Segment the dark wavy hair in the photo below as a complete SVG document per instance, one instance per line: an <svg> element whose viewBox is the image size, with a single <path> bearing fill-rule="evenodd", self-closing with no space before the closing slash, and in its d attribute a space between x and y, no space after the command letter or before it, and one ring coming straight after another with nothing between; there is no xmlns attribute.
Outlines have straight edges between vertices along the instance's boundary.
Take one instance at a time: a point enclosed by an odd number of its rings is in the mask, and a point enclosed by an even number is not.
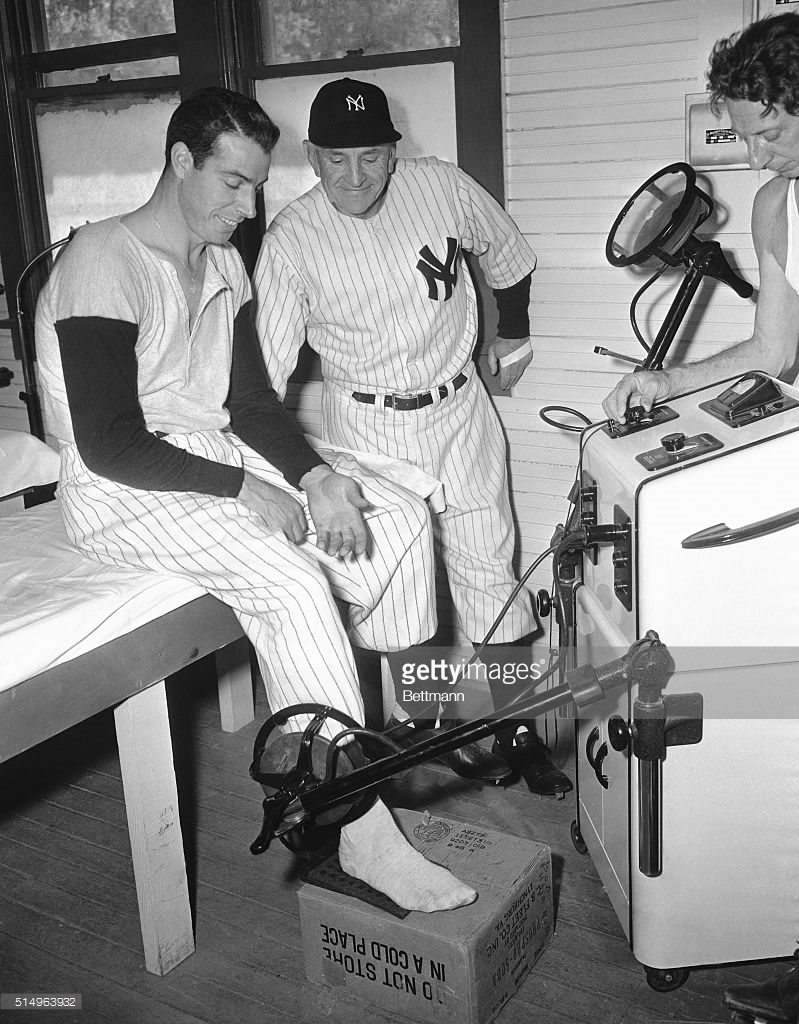
<svg viewBox="0 0 799 1024"><path fill-rule="evenodd" d="M717 114L724 99L746 100L763 104L765 113L770 113L776 104L780 104L791 116L799 113L799 14L789 13L753 22L741 32L719 40L712 49L707 77L710 89L710 104Z"/></svg>
<svg viewBox="0 0 799 1024"><path fill-rule="evenodd" d="M171 117L167 131L165 149L166 165L170 163L172 148L176 142L184 142L191 153L198 170L213 152L219 136L226 133L235 134L251 139L259 145L265 153L270 153L279 139L280 130L256 101L236 92L219 87L208 87L196 91L180 104Z"/></svg>

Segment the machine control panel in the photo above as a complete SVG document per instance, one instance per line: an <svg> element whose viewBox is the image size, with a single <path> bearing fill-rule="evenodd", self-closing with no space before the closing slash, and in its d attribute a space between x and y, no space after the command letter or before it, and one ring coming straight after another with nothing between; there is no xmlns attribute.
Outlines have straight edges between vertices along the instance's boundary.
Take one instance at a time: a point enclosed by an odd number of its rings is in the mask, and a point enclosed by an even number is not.
<svg viewBox="0 0 799 1024"><path fill-rule="evenodd" d="M678 415L676 411L665 405L654 406L651 410L646 411L640 406L631 407L628 411L626 420L623 424L612 420L605 423L602 429L612 438L619 438L660 425L670 420L676 419Z"/></svg>
<svg viewBox="0 0 799 1024"><path fill-rule="evenodd" d="M636 455L636 459L649 473L658 470L684 462L722 448L723 443L711 434L703 432L689 437L682 433L671 433L661 437L659 447Z"/></svg>
<svg viewBox="0 0 799 1024"><path fill-rule="evenodd" d="M758 371L754 371L744 375L714 399L699 403L699 407L732 428L736 428L763 419L799 406L799 401L782 392L777 381Z"/></svg>

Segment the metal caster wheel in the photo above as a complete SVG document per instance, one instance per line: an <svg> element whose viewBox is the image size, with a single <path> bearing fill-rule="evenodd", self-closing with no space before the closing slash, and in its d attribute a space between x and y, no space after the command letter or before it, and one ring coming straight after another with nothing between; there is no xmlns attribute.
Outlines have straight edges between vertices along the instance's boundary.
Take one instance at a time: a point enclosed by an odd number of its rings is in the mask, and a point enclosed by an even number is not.
<svg viewBox="0 0 799 1024"><path fill-rule="evenodd" d="M588 849L581 832L578 823L575 819L571 824L570 829L570 833L573 845L578 852L583 855L588 854Z"/></svg>
<svg viewBox="0 0 799 1024"><path fill-rule="evenodd" d="M684 984L688 977L689 971L685 968L663 969L645 968L646 977L649 987L658 992L667 992L675 990Z"/></svg>

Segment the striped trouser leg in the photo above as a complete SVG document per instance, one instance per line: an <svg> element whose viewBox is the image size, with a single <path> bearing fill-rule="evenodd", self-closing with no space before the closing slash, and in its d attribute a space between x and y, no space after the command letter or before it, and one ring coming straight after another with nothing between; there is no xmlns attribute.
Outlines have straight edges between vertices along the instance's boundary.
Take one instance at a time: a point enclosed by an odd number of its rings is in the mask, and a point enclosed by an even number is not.
<svg viewBox="0 0 799 1024"><path fill-rule="evenodd" d="M406 413L358 402L341 389L328 385L323 392L323 433L333 444L376 451L414 464L442 481L448 508L437 516L437 530L452 596L464 632L471 641L482 640L517 583L512 568L515 534L508 492L506 447L500 424L481 382L473 371L466 386L440 403ZM514 601L493 638L494 643L508 642L529 633L535 626L528 594L523 591Z"/></svg>
<svg viewBox="0 0 799 1024"><path fill-rule="evenodd" d="M371 556L345 560L331 558L316 549L312 532L300 546L289 542L281 532L270 532L259 517L236 499L181 492L156 492L133 489L96 476L85 468L73 445L62 448L62 477L58 491L67 531L77 546L104 562L190 578L233 609L259 656L272 710L305 701L330 704L361 721L363 712L351 648L335 599L351 602L350 632L354 642L393 650L424 640L435 627L429 583L432 574L428 517L423 502L376 479L361 486L372 502L393 495L393 506L377 508L368 520L374 542ZM243 454L227 435L211 432L169 438L177 446L229 464L240 463ZM261 476L292 491L276 471L265 462L258 468ZM251 472L259 458L247 450Z"/></svg>

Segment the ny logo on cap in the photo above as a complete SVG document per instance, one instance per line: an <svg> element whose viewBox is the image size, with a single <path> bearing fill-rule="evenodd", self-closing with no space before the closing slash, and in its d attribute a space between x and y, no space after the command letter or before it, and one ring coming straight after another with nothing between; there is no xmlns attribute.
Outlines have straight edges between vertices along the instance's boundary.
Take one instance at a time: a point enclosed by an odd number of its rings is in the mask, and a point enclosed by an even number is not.
<svg viewBox="0 0 799 1024"><path fill-rule="evenodd" d="M357 97L347 96L346 99L348 110L358 110L365 111L363 96L359 94Z"/></svg>

